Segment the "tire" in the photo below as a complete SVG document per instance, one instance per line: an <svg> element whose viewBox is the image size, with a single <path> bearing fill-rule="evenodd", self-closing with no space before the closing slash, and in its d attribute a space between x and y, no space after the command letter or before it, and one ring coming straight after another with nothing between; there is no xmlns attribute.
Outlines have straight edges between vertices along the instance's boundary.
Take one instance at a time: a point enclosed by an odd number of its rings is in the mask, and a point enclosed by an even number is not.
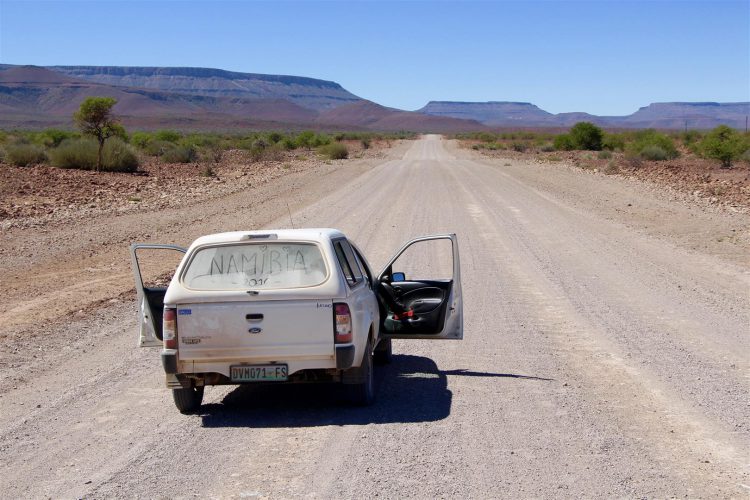
<svg viewBox="0 0 750 500"><path fill-rule="evenodd" d="M375 401L375 382L372 350L368 347L364 355L361 367L359 368L360 374L363 379L362 383L353 384L348 387L349 391L349 399L351 403L357 406L369 406Z"/></svg>
<svg viewBox="0 0 750 500"><path fill-rule="evenodd" d="M386 365L392 362L392 339L385 339L380 341L374 352L374 360L375 364L380 365Z"/></svg>
<svg viewBox="0 0 750 500"><path fill-rule="evenodd" d="M204 387L187 388L173 389L173 397L175 405L182 414L188 414L197 410L201 405L204 393Z"/></svg>

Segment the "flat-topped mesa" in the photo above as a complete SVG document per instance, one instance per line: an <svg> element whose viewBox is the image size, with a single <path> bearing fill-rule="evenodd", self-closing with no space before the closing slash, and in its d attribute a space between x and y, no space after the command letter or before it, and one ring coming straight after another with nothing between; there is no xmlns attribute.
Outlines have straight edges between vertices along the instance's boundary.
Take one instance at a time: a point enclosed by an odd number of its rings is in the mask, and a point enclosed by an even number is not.
<svg viewBox="0 0 750 500"><path fill-rule="evenodd" d="M548 120L552 115L533 104L526 102L496 101L478 102L437 101L431 101L419 111L424 114L476 120L487 125L524 125L528 123L535 124Z"/></svg>
<svg viewBox="0 0 750 500"><path fill-rule="evenodd" d="M676 118L694 116L710 116L720 119L742 119L750 114L750 103L746 102L725 103L713 102L657 102L640 108L627 118L635 120L651 119L658 118Z"/></svg>
<svg viewBox="0 0 750 500"><path fill-rule="evenodd" d="M319 110L332 108L349 103L359 101L359 97L349 92L335 82L306 77L235 72L210 68L180 67L135 67L113 66L51 66L50 69L78 79L109 85L143 88L197 95L262 99L283 99L307 108Z"/></svg>
<svg viewBox="0 0 750 500"><path fill-rule="evenodd" d="M601 116L578 112L551 114L530 103L494 101L484 102L432 101L418 111L424 114L476 120L487 126L518 126L522 127L545 126L570 126L579 121L589 121L603 126L641 128L682 128L686 125L691 128L710 128L723 124L739 128L744 127L746 117L750 114L750 103L746 102L723 103L713 102L673 102L653 103L625 116Z"/></svg>

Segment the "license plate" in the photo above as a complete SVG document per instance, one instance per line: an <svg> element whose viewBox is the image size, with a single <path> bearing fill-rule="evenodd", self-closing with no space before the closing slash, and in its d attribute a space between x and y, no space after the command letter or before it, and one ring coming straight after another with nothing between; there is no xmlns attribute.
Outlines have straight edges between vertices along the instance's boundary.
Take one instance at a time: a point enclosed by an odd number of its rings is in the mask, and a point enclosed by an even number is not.
<svg viewBox="0 0 750 500"><path fill-rule="evenodd" d="M272 364L268 365L238 365L230 367L230 377L233 382L279 381L286 381L288 377L288 365L284 364Z"/></svg>

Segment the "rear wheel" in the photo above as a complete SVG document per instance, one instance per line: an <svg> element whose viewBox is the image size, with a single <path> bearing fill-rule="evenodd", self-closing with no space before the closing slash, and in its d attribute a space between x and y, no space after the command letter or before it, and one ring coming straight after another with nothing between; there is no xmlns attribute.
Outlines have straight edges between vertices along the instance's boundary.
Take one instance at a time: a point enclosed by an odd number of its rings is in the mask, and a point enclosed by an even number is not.
<svg viewBox="0 0 750 500"><path fill-rule="evenodd" d="M374 360L375 364L382 365L390 364L392 361L392 339L382 339L378 344L374 352Z"/></svg>
<svg viewBox="0 0 750 500"><path fill-rule="evenodd" d="M186 414L196 411L201 405L204 393L204 386L196 387L173 389L173 396L174 402L177 408L181 413Z"/></svg>

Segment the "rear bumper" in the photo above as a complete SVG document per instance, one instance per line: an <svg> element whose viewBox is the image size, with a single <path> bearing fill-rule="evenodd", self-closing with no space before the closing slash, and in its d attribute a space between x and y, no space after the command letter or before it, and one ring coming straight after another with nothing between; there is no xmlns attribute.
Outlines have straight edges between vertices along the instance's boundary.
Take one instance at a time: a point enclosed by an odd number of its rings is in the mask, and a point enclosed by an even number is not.
<svg viewBox="0 0 750 500"><path fill-rule="evenodd" d="M336 369L346 369L351 368L354 362L355 352L355 345L345 345L343 346L336 346L335 350L336 356Z"/></svg>
<svg viewBox="0 0 750 500"><path fill-rule="evenodd" d="M204 359L198 360L186 359L181 355L176 361L176 375L186 375L215 373L230 377L230 368L234 365L257 365L275 363L286 364L290 376L300 371L307 370L336 370L338 366L338 361L340 357L344 358L348 357L338 353L338 349L332 349L327 356L305 356L285 357L281 356L267 357L241 357L217 359ZM162 361L165 371L169 374L168 368L174 358L163 356Z"/></svg>
<svg viewBox="0 0 750 500"><path fill-rule="evenodd" d="M161 353L161 357L162 365L164 369L166 374L174 374L178 373L178 363L177 354L176 350L163 350Z"/></svg>

